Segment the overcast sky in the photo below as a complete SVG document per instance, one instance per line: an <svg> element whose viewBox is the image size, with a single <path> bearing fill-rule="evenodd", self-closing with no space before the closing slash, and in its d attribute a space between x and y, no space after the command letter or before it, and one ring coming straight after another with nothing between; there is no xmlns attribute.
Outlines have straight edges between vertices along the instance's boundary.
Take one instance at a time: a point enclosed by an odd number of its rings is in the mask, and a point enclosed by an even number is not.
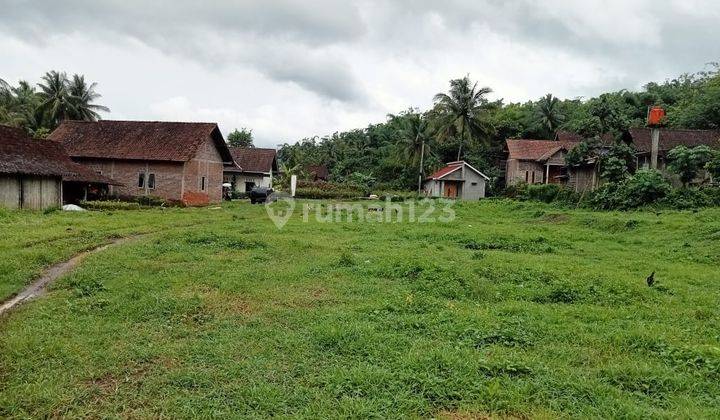
<svg viewBox="0 0 720 420"><path fill-rule="evenodd" d="M720 0L537 1L533 0L298 1L284 0L191 1L176 0L0 0L0 77L12 83L23 78L34 82L50 68L84 75L96 82L104 104L112 109L105 119L215 121L225 134L236 127L252 127L258 146L273 147L277 144L383 121L386 115L411 107L429 108L434 94L447 89L448 80L466 75L495 90L492 97L521 102L551 92L561 97L588 97L610 89L636 89L647 82L705 69L706 63L720 60Z"/></svg>

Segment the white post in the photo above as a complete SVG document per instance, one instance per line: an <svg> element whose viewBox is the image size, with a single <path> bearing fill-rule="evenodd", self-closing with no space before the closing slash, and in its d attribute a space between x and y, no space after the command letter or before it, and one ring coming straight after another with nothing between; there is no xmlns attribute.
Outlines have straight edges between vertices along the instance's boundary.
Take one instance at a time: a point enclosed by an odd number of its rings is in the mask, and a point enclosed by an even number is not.
<svg viewBox="0 0 720 420"><path fill-rule="evenodd" d="M291 186L290 184L291 190L291 196L293 197L295 196L297 181L297 175L291 175Z"/></svg>
<svg viewBox="0 0 720 420"><path fill-rule="evenodd" d="M548 184L549 182L549 169L550 165L548 164L546 164L546 171L545 180L545 184Z"/></svg>
<svg viewBox="0 0 720 420"><path fill-rule="evenodd" d="M657 169L658 165L659 140L660 131L658 128L651 128L651 144L652 142L651 151L651 169Z"/></svg>

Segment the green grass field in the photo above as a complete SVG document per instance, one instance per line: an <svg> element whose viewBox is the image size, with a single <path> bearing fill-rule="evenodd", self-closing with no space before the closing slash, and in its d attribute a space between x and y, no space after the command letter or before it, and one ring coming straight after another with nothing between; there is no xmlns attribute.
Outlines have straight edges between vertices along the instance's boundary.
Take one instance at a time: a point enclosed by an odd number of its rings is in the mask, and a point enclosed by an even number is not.
<svg viewBox="0 0 720 420"><path fill-rule="evenodd" d="M50 293L0 317L0 417L304 417L308 418L367 417L527 417L718 418L720 410L720 211L607 213L566 210L538 204L490 201L455 205L457 216L451 223L322 223L295 212L283 230L276 229L262 206L234 203L219 208L70 213L0 212L0 300L21 289L46 266L118 236L150 233L88 257L77 269L54 284ZM658 284L650 289L644 280L654 270Z"/></svg>

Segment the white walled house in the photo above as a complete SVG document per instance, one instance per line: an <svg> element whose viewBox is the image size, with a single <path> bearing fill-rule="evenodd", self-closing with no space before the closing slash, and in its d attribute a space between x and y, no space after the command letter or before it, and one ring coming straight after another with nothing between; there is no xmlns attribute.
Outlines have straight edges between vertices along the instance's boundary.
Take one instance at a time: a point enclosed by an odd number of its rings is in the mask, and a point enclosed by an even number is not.
<svg viewBox="0 0 720 420"><path fill-rule="evenodd" d="M445 167L441 168L426 179L423 184L423 190L427 196L459 199L464 200L478 200L485 197L486 185L490 178L464 161L449 162Z"/></svg>
<svg viewBox="0 0 720 420"><path fill-rule="evenodd" d="M239 192L248 192L255 187L272 187L273 175L278 172L276 153L275 149L257 148L251 147L247 148L229 147L230 151L237 165L227 165L224 170L224 183L228 183L232 184L232 191Z"/></svg>

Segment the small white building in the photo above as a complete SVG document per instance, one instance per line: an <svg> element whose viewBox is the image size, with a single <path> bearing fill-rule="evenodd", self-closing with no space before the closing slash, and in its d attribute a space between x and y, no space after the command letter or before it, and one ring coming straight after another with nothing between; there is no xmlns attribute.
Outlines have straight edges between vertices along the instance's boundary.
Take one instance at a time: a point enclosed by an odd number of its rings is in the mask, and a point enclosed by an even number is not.
<svg viewBox="0 0 720 420"><path fill-rule="evenodd" d="M241 192L249 192L255 187L272 187L273 176L278 170L276 152L274 149L261 148L245 148L231 147L229 148L237 166L226 166L224 170L224 183L228 183L232 184L232 191Z"/></svg>
<svg viewBox="0 0 720 420"><path fill-rule="evenodd" d="M449 198L465 200L478 200L485 197L486 185L489 180L487 176L464 161L455 161L448 164L434 173L425 180L423 186L424 191L427 196Z"/></svg>

